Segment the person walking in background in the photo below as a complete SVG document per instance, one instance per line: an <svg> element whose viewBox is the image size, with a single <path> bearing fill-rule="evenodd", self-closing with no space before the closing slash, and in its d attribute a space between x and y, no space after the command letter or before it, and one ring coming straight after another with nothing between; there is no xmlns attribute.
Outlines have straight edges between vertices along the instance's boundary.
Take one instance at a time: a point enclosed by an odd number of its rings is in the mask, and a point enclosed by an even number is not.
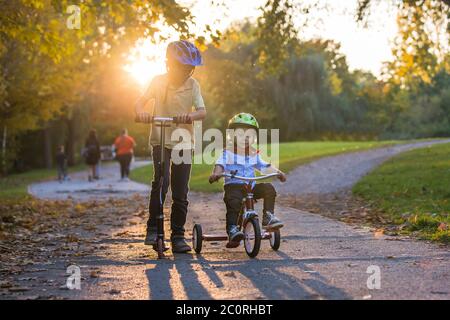
<svg viewBox="0 0 450 320"><path fill-rule="evenodd" d="M121 135L115 139L114 145L116 152L116 158L120 164L121 181L129 181L130 164L133 156L134 150L133 150L136 146L135 140L129 135L127 129L123 129Z"/></svg>
<svg viewBox="0 0 450 320"><path fill-rule="evenodd" d="M57 166L58 179L61 184L63 181L68 180L67 171L67 156L65 153L64 146L62 145L58 147L58 151L55 158Z"/></svg>
<svg viewBox="0 0 450 320"><path fill-rule="evenodd" d="M89 175L89 181L92 181L94 179L99 179L98 171L98 167L101 155L100 150L100 145L98 141L97 134L95 129L91 129L85 143L85 149L84 153L86 161L86 164L90 166L91 173Z"/></svg>

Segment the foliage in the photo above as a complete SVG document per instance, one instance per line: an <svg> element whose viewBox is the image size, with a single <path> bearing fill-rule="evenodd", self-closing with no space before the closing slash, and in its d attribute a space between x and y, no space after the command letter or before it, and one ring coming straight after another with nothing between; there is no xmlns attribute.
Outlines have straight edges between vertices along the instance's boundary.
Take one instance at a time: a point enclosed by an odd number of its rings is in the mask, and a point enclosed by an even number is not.
<svg viewBox="0 0 450 320"><path fill-rule="evenodd" d="M349 137L369 138L377 134L372 119L369 119L370 112L374 113L371 99L374 95L369 92L370 88L378 87L374 77L362 72L350 73L345 57L339 52L339 45L331 41L312 41L304 42L296 41L287 51L289 58L284 60L282 71L277 74L260 77L261 67L255 62L260 41L252 26L247 23L235 27L227 32L220 48L210 46L205 53L206 66L196 74L202 85L207 103L213 114L206 125L224 127L227 119L237 112L245 111L253 113L266 128L284 128L280 132L284 140L311 138L330 138ZM233 96L227 93L233 91Z"/></svg>
<svg viewBox="0 0 450 320"><path fill-rule="evenodd" d="M70 119L74 111L89 94L91 86L112 56L120 56L129 50L140 37L152 38L162 25L170 26L186 37L190 36L188 24L192 19L189 10L179 5L174 1L117 1L109 0L105 1L87 0L79 3L81 22L80 28L70 29L67 22L70 17L66 10L73 2L66 0L30 0L8 1L0 1L1 8L0 15L0 128L7 128L8 159L12 159L18 150L12 148L26 131L47 127L50 120L63 116Z"/></svg>
<svg viewBox="0 0 450 320"><path fill-rule="evenodd" d="M398 18L399 32L393 48L394 60L386 64L382 80L358 69L351 71L338 43L326 39L303 41L298 31L319 2L298 3L290 0L267 0L260 10L261 16L254 22L237 23L223 33L213 31L213 26L204 26L211 34L212 43L200 36L197 41L204 51L205 66L196 70L195 77L200 80L209 115L203 126L224 128L227 120L235 113L245 111L254 113L264 128L279 128L282 140L314 139L358 140L430 137L449 135L449 66L447 18L448 7L444 2L432 0L392 2ZM56 146L65 143L71 165L77 162L86 131L96 126L102 144L110 144L121 128L127 127L138 143L138 155L148 155L147 128L133 123L133 102L141 93L123 70L124 56L142 35L155 40L159 29L165 24L177 30L182 38L191 38L192 15L189 10L172 1L133 1L124 2L87 0L80 3L82 17L80 30L67 30L67 7L71 1L20 0L16 1L1 1L0 26L0 132L7 128L7 162L17 170L48 165ZM363 22L378 0L361 0L357 18Z"/></svg>
<svg viewBox="0 0 450 320"><path fill-rule="evenodd" d="M262 13L257 22L256 35L259 41L257 42L258 62L264 72L270 75L276 74L283 70L285 66L283 62L289 57L289 50L297 36L297 30L294 25L292 14L293 4L287 0L267 0L265 6L261 8Z"/></svg>

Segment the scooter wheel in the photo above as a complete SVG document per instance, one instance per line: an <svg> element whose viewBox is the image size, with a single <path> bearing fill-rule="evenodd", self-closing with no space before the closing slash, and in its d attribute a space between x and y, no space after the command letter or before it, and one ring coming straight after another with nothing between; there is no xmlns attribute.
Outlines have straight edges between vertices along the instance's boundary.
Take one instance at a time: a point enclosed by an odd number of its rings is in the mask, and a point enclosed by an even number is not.
<svg viewBox="0 0 450 320"><path fill-rule="evenodd" d="M281 236L280 231L279 229L269 233L271 234L270 241L270 245L273 250L276 251L279 249L281 241Z"/></svg>
<svg viewBox="0 0 450 320"><path fill-rule="evenodd" d="M245 250L248 256L252 258L256 257L259 253L261 242L261 231L258 220L257 218L251 218L246 220L244 224L244 244Z"/></svg>
<svg viewBox="0 0 450 320"><path fill-rule="evenodd" d="M193 228L192 237L192 244L194 249L196 253L200 253L202 249L203 235L202 228L200 224L195 224Z"/></svg>

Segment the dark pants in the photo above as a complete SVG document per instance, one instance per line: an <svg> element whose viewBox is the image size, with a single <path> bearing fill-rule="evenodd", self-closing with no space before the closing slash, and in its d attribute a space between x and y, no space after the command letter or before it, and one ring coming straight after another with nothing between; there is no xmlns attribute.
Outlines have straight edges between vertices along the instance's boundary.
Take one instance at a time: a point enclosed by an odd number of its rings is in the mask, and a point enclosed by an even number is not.
<svg viewBox="0 0 450 320"><path fill-rule="evenodd" d="M67 168L65 163L62 164L60 163L57 164L58 180L62 180L66 179L67 175Z"/></svg>
<svg viewBox="0 0 450 320"><path fill-rule="evenodd" d="M162 203L164 203L170 181L170 185L172 192L172 202L170 222L171 222L172 237L184 237L184 227L186 220L188 204L187 198L189 189L188 187L191 169L191 164L177 164L171 163L171 154L172 150L165 148L165 158L164 179L162 187ZM160 211L160 196L159 187L161 179L160 173L161 163L160 154L161 150L159 146L153 146L153 153L154 174L151 189L149 208L150 215L147 224L147 229L156 230L156 218ZM179 155L182 155L182 150ZM183 151L186 152L192 151Z"/></svg>
<svg viewBox="0 0 450 320"><path fill-rule="evenodd" d="M224 186L224 201L226 205L226 227L228 231L231 225L236 225L238 222L238 218L241 208L243 204L243 199L246 193L243 184L228 184ZM263 208L263 212L268 211L274 213L276 193L275 189L271 183L260 183L255 185L253 189L253 193L254 199L264 199Z"/></svg>
<svg viewBox="0 0 450 320"><path fill-rule="evenodd" d="M117 155L117 160L119 161L120 165L121 177L122 179L129 176L130 169L130 165L132 158L133 154L132 153L128 153L128 154Z"/></svg>

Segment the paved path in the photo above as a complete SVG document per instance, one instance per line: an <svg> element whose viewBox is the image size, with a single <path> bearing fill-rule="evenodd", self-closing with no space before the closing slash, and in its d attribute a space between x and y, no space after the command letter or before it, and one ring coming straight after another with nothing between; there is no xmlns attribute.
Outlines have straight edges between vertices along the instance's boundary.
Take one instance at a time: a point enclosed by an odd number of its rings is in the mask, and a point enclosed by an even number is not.
<svg viewBox="0 0 450 320"><path fill-rule="evenodd" d="M283 230L281 249L277 252L272 251L267 241L263 242L261 251L257 259L249 259L242 248L225 249L223 243L207 243L201 255L173 255L169 252L169 260L157 261L154 253L142 246L143 224L138 224L134 229L126 228L130 233L121 238L114 237L104 242L108 249L95 255L80 259L79 264L85 267L85 275L91 267L101 268L100 281L89 284L77 297L110 299L111 291L118 290L120 294L112 298L129 299L366 299L450 299L450 252L433 244L385 236L377 237L367 229L357 228L316 215L290 208L280 208L279 213L287 225ZM196 200L191 205L190 216L193 221L202 223L204 230L213 233L223 233L224 222L220 196L208 197L194 194ZM371 290L367 288L369 266L379 267L381 274L381 290ZM193 227L190 221L187 229Z"/></svg>
<svg viewBox="0 0 450 320"><path fill-rule="evenodd" d="M340 155L321 158L321 159L299 167L290 172L290 179L285 183L277 183L277 190L281 194L289 194L293 195L306 194L311 194L332 193L351 188L353 185L365 175L383 162L399 153L418 148L429 146L438 143L449 143L449 139L428 141L400 145L396 145L391 147L381 148L358 152L346 153Z"/></svg>
<svg viewBox="0 0 450 320"><path fill-rule="evenodd" d="M61 200L72 199L79 201L86 201L98 199L107 199L111 197L118 198L127 198L136 193L143 195L147 195L150 188L146 185L132 181L120 181L120 173L119 164L116 162L102 165L100 172L101 179L91 182L88 181L88 171L78 172L70 175L71 180L61 183L56 180L40 182L30 185L28 189L29 193L38 198L43 199ZM131 167L132 169L150 164L150 161L133 161Z"/></svg>
<svg viewBox="0 0 450 320"><path fill-rule="evenodd" d="M286 207L279 206L277 212L287 225L282 229L282 243L279 252L272 252L267 241L263 243L259 256L255 259L249 259L242 248L225 249L223 243L207 243L202 254L172 255L169 250L169 259L157 260L154 252L142 244L146 215L141 212L131 215L118 211L105 217L99 217L98 233L78 234L85 244L91 248L90 254L82 254L77 258L71 258L70 263L80 265L83 277L81 291L57 291L56 295L68 298L99 299L332 299L450 299L450 254L448 247L402 237L379 236L368 229L352 226L314 214ZM284 187L299 193L328 192L348 188L365 173L392 155L416 147L422 147L431 143L421 143L367 151L325 158L298 168L289 175L289 183ZM187 229L191 230L193 223L200 222L208 233L222 233L225 224L223 203L220 194L206 194L192 193ZM60 258L39 277L55 279L60 285L66 279L65 268L69 261ZM368 268L380 268L381 290L367 288ZM94 271L100 276L88 277ZM50 285L46 292L53 290Z"/></svg>

